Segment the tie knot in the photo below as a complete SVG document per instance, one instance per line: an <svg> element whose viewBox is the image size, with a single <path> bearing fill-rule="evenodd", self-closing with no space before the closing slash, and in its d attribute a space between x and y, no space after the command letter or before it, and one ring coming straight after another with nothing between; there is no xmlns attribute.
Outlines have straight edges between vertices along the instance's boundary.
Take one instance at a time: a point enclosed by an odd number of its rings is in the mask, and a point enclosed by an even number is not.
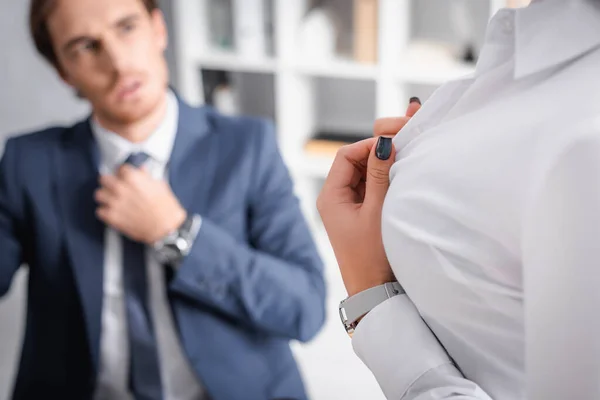
<svg viewBox="0 0 600 400"><path fill-rule="evenodd" d="M149 159L149 155L144 152L136 152L130 154L125 161L124 164L129 164L136 168L140 167Z"/></svg>

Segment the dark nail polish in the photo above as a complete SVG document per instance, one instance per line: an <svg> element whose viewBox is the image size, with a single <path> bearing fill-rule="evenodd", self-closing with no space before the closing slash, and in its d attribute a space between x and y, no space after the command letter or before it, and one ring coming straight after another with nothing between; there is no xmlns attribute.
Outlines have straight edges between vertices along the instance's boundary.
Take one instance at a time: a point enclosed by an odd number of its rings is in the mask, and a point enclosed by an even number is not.
<svg viewBox="0 0 600 400"><path fill-rule="evenodd" d="M384 161L389 159L391 155L392 149L392 138L380 136L378 140L375 153L377 158Z"/></svg>
<svg viewBox="0 0 600 400"><path fill-rule="evenodd" d="M409 103L411 103L415 102L421 105L422 104L420 99L417 97L411 97L409 101Z"/></svg>

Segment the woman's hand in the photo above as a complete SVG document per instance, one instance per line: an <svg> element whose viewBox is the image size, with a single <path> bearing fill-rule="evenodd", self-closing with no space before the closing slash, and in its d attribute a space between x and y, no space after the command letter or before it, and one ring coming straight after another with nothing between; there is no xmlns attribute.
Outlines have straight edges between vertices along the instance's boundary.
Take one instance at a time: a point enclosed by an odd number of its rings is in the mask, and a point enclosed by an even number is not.
<svg viewBox="0 0 600 400"><path fill-rule="evenodd" d="M406 117L379 119L374 126L374 138L364 140L344 147L339 150L317 202L317 206L330 240L349 296L365 290L394 280L393 272L388 262L383 246L381 234L381 217L383 204L389 185L389 171L395 160L395 150L391 139L409 120L420 107L420 102L415 101L410 104Z"/></svg>

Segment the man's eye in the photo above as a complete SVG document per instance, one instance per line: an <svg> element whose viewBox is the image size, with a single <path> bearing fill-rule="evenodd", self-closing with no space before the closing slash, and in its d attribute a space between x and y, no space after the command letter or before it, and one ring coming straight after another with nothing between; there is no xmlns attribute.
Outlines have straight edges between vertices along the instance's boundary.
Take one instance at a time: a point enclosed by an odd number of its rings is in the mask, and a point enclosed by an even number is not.
<svg viewBox="0 0 600 400"><path fill-rule="evenodd" d="M93 52L97 51L99 47L99 43L95 41L85 41L87 42L83 42L80 47L80 50L85 52L89 51Z"/></svg>
<svg viewBox="0 0 600 400"><path fill-rule="evenodd" d="M131 23L129 23L122 26L121 30L126 33L133 31L135 28L135 24Z"/></svg>

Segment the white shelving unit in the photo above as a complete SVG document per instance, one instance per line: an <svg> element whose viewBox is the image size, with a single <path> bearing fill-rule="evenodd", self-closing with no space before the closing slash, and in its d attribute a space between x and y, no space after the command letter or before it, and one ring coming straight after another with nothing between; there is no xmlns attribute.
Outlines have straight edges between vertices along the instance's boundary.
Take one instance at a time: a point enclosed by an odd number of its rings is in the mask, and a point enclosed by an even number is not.
<svg viewBox="0 0 600 400"><path fill-rule="evenodd" d="M417 0L379 0L379 62L373 65L361 64L346 60L323 62L301 59L297 53L297 34L303 14L308 6L308 0L275 0L274 20L275 26L275 56L271 58L257 58L239 57L232 53L217 52L209 47L206 17L208 0L174 0L177 64L179 80L178 86L183 97L192 104L199 105L204 102L201 74L201 68L238 72L274 74L275 84L276 115L281 149L295 176L325 177L330 163L304 156L303 147L306 140L314 131L315 123L313 106L315 90L313 78L318 77L352 80L365 80L373 82L376 88L376 96L373 100L376 112L372 119L384 116L399 115L411 94L407 92L406 85L413 84L437 86L447 81L472 72L472 66L459 64L435 68L419 65L402 63L402 49L408 45L410 38L410 28L411 3ZM505 4L505 0L489 0L491 14ZM350 7L353 1L347 0Z"/></svg>
<svg viewBox="0 0 600 400"><path fill-rule="evenodd" d="M240 72L273 73L277 73L279 69L278 62L275 58L268 57L254 58L245 58L239 57L234 54L227 52L221 52L212 50L204 54L196 56L195 61L191 62L198 68L202 68L220 70Z"/></svg>

